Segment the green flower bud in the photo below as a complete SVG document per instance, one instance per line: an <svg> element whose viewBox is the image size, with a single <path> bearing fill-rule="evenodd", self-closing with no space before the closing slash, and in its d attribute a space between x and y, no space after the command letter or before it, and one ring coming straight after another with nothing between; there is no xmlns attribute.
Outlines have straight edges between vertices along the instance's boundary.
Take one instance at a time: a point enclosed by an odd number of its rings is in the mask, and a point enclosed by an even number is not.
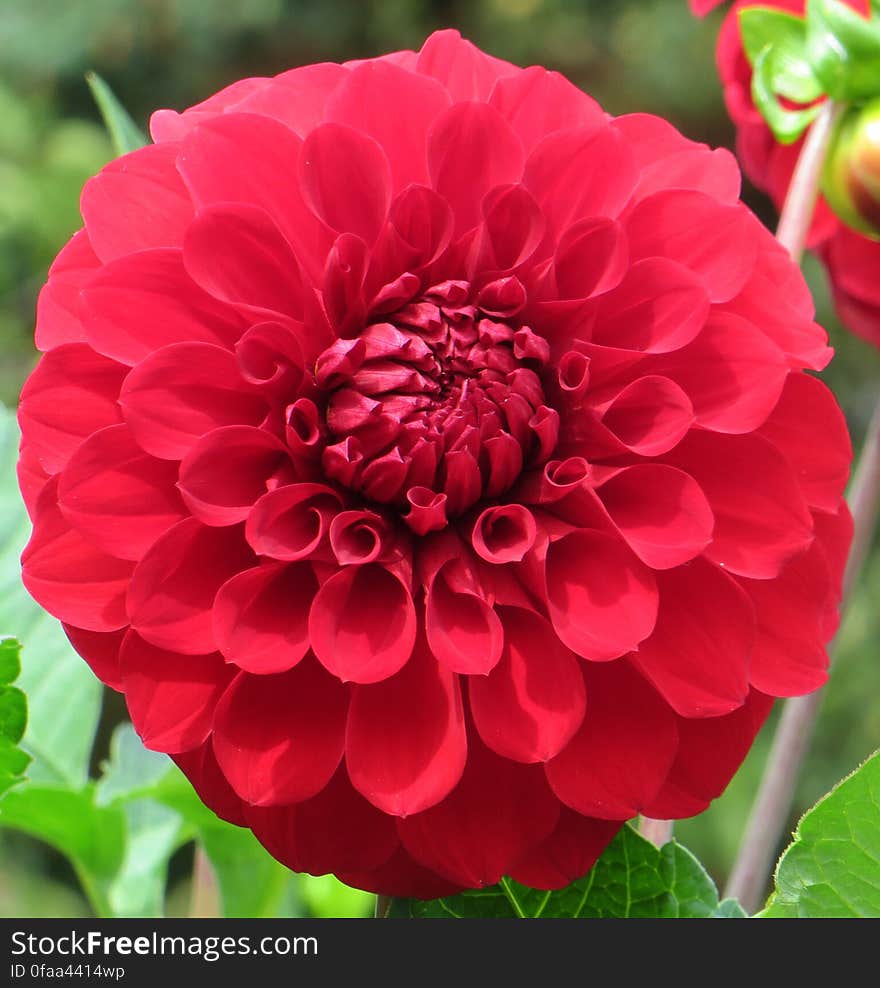
<svg viewBox="0 0 880 988"><path fill-rule="evenodd" d="M880 240L880 97L847 110L836 129L825 165L822 183L822 192L835 214L849 227L875 240Z"/></svg>

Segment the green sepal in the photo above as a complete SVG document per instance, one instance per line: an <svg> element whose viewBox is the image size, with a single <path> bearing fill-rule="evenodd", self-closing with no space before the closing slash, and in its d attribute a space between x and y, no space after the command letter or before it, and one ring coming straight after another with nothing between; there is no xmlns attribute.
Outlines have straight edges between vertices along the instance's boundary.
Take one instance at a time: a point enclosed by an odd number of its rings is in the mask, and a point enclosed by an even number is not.
<svg viewBox="0 0 880 988"><path fill-rule="evenodd" d="M868 20L839 0L808 0L806 24L806 53L815 74L827 95L836 101L849 102L867 99L880 94L880 11L877 4L873 5L873 17Z"/></svg>
<svg viewBox="0 0 880 988"><path fill-rule="evenodd" d="M776 88L779 72L776 65L777 58L783 57L778 54L779 50L771 45L767 45L756 58L753 68L752 85L753 101L778 141L783 144L794 144L815 119L820 111L821 104L794 110L785 108L780 101Z"/></svg>
<svg viewBox="0 0 880 988"><path fill-rule="evenodd" d="M744 50L751 64L755 65L764 50L769 47L773 50L772 62L773 74L768 81L770 90L778 95L799 103L811 103L823 94L822 86L815 74L807 56L807 28L804 19L788 12L765 7L746 7L739 12L740 31Z"/></svg>

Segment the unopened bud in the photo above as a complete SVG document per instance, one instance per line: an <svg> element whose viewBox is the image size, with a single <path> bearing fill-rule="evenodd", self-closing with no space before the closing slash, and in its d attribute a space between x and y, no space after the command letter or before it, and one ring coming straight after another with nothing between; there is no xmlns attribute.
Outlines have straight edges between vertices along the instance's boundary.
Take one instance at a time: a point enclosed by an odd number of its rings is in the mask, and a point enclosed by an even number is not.
<svg viewBox="0 0 880 988"><path fill-rule="evenodd" d="M867 103L853 107L844 114L835 132L823 175L822 192L835 214L849 227L875 240L880 240L880 98Z"/></svg>

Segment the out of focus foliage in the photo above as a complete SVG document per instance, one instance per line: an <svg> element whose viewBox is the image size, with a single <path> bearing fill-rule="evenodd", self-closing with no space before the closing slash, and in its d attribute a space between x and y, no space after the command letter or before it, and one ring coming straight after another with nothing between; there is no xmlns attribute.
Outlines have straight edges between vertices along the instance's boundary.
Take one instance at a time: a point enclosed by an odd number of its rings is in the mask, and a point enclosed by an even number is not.
<svg viewBox="0 0 880 988"><path fill-rule="evenodd" d="M418 47L432 29L453 26L489 52L523 65L537 63L562 71L614 113L645 111L663 114L691 137L715 145L733 142L714 68L714 48L721 11L701 22L689 16L687 0L227 0L211 3L200 0L0 0L0 401L14 407L21 384L36 358L32 343L35 299L53 257L79 225L78 198L82 183L113 154L84 77L92 69L106 80L140 127L146 127L151 111L164 106L183 109L244 75L270 75L299 64L370 56L393 49ZM880 555L875 550L849 616L815 744L800 786L791 829L804 809L880 745L880 610L876 605L880 576ZM0 916L84 915L89 911L67 862L43 843L0 828ZM820 317L839 353L826 375L846 411L856 440L860 439L880 384L880 353L845 332L835 321L819 264L806 264ZM770 733L766 730L727 793L702 817L679 825L677 832L723 885L766 754ZM365 908L330 880L303 882L278 908L332 916ZM125 715L118 696L107 696L89 766L94 779L109 757L112 729ZM191 853L184 848L171 856L171 912L186 911ZM746 198L770 225L774 217L765 199L746 189ZM28 628L2 627L0 631L22 637L26 652L42 647L28 638ZM32 729L41 731L38 697L31 712ZM0 516L0 544L10 537L6 514Z"/></svg>

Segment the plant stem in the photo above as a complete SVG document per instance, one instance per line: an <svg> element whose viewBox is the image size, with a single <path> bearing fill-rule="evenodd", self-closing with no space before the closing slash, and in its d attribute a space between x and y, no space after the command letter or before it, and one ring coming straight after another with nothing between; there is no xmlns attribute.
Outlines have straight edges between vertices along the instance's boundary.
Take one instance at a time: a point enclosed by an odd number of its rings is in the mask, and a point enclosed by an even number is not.
<svg viewBox="0 0 880 988"><path fill-rule="evenodd" d="M748 912L755 912L761 904L767 880L789 813L800 768L808 749L822 700L822 690L809 695L790 699L786 702L744 837L725 892L725 896L737 898ZM857 469L850 488L849 501L854 521L854 536L843 579L841 613L843 617L862 568L876 528L880 497L880 399L877 400ZM833 654L840 635L839 631L828 651Z"/></svg>
<svg viewBox="0 0 880 988"><path fill-rule="evenodd" d="M836 123L844 108L842 104L827 100L809 131L792 177L780 217L776 235L780 243L787 248L795 263L800 263L812 218L827 149Z"/></svg>
<svg viewBox="0 0 880 988"><path fill-rule="evenodd" d="M388 918L392 902L392 897L389 896L377 895L376 899L375 918L385 919Z"/></svg>
<svg viewBox="0 0 880 988"><path fill-rule="evenodd" d="M674 820L659 820L646 817L642 817L639 826L639 831L641 835L658 847L662 847L672 839L673 834Z"/></svg>
<svg viewBox="0 0 880 988"><path fill-rule="evenodd" d="M195 850L189 908L188 915L192 918L218 918L221 914L219 889L216 877L210 862L202 846L197 843Z"/></svg>

